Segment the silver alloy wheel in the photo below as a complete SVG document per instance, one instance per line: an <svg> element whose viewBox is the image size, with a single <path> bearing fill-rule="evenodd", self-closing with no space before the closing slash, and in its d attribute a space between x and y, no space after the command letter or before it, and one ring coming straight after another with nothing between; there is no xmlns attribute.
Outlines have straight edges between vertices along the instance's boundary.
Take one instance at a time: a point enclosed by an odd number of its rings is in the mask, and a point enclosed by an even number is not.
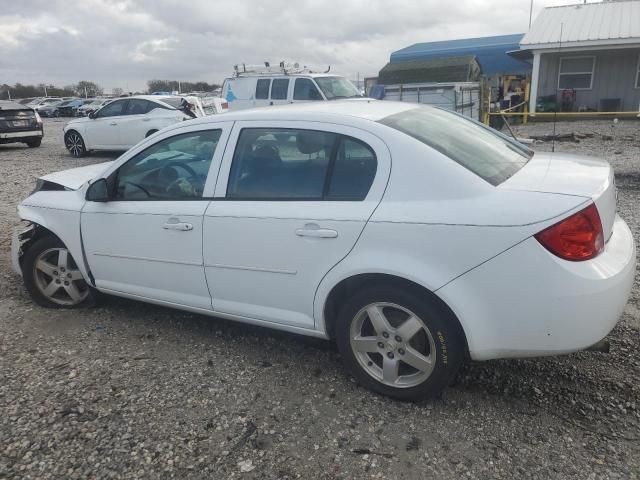
<svg viewBox="0 0 640 480"><path fill-rule="evenodd" d="M351 348L360 366L372 377L385 385L397 388L409 388L417 386L429 378L436 364L436 347L434 337L424 323L411 311L397 304L377 302L366 306L359 311L352 320L350 330L350 342Z"/></svg>
<svg viewBox="0 0 640 480"><path fill-rule="evenodd" d="M66 147L74 156L78 156L82 154L84 150L84 147L82 139L78 133L72 132L66 136Z"/></svg>
<svg viewBox="0 0 640 480"><path fill-rule="evenodd" d="M86 299L89 294L89 288L67 248L53 248L43 251L36 259L34 265L34 277L36 286L47 299L57 304L68 306L77 305Z"/></svg>

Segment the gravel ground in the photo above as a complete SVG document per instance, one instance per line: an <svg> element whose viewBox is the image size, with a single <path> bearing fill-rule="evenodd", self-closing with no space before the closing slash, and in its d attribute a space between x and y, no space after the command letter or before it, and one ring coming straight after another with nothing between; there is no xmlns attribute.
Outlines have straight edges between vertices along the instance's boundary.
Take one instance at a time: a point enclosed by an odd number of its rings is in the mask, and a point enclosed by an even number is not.
<svg viewBox="0 0 640 480"><path fill-rule="evenodd" d="M31 191L37 175L114 158L106 153L75 161L63 149L61 135L62 121L49 120L43 147L0 146L0 412L0 478L41 479L109 478L192 479L258 478L263 479L455 478L486 479L640 479L640 290L636 286L621 321L610 335L612 353L581 353L555 358L469 363L440 400L415 404L392 401L360 388L345 374L335 348L329 343L115 298L104 298L97 308L75 311L46 310L32 303L7 259L16 204ZM556 150L605 155L617 169L620 212L640 241L640 122L588 122L558 123L557 132L597 132L615 136L607 142L597 135L577 143L558 142ZM516 127L519 135L550 132L550 123ZM551 144L539 143L534 148L547 151Z"/></svg>

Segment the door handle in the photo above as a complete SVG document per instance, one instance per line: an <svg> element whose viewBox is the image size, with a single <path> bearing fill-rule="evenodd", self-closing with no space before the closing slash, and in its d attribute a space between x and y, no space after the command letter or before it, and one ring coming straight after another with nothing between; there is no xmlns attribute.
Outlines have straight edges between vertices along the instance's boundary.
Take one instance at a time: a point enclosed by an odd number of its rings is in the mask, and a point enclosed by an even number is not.
<svg viewBox="0 0 640 480"><path fill-rule="evenodd" d="M320 228L318 224L308 224L303 228L297 229L295 232L297 236L305 237L324 238L337 238L338 234L337 230Z"/></svg>
<svg viewBox="0 0 640 480"><path fill-rule="evenodd" d="M108 125L115 126L118 124L116 122L112 122Z"/></svg>
<svg viewBox="0 0 640 480"><path fill-rule="evenodd" d="M193 225L189 223L178 222L172 223L173 222L168 222L163 225L163 229L170 230L185 231L189 231L193 230Z"/></svg>
<svg viewBox="0 0 640 480"><path fill-rule="evenodd" d="M147 122L151 120L150 118L143 118L142 121Z"/></svg>

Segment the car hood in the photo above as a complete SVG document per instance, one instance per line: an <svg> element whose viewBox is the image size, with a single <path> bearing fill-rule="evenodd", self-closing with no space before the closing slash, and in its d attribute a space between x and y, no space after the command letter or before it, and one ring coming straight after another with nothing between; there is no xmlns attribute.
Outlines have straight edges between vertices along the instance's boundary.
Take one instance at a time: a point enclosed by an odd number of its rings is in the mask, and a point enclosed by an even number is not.
<svg viewBox="0 0 640 480"><path fill-rule="evenodd" d="M65 170L53 173L40 177L40 179L57 184L72 190L77 190L89 181L97 177L109 168L113 162L112 161Z"/></svg>

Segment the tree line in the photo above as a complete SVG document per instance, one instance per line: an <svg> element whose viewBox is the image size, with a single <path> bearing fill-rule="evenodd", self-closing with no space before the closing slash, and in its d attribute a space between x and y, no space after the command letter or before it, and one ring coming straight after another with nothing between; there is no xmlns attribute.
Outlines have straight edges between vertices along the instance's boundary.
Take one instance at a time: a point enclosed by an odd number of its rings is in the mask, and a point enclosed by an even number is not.
<svg viewBox="0 0 640 480"><path fill-rule="evenodd" d="M18 83L14 85L0 84L0 100L26 98L48 96L56 96L63 97L68 96L89 97L93 97L105 94L103 87L92 81L82 80L75 84L59 87L52 84L41 83L36 85L29 85ZM112 89L112 95L119 96L126 94L152 93L157 91L168 92L178 91L183 92L201 91L211 92L221 87L219 84L206 82L202 81L198 82L183 82L175 80L149 80L147 83L148 88L147 92L126 92L121 88L117 87Z"/></svg>

